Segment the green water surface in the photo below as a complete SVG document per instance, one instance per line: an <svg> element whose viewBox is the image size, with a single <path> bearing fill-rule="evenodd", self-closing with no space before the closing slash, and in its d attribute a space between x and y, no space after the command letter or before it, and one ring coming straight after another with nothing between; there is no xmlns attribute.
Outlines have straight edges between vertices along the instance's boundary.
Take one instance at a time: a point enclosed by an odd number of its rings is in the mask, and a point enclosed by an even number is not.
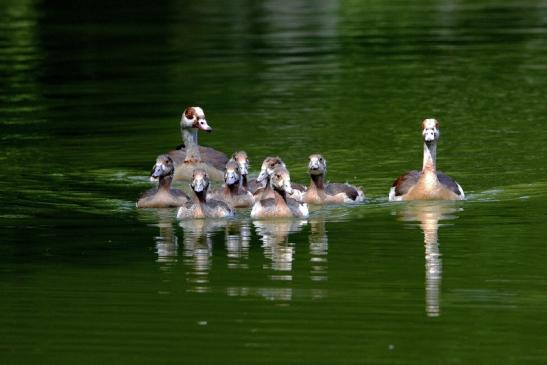
<svg viewBox="0 0 547 365"><path fill-rule="evenodd" d="M0 364L547 364L547 186L545 117L547 110L547 2L530 0L438 1L325 0L108 2L61 2L1 0L0 15ZM147 176L156 156L180 144L178 121L186 105L201 105L215 132L200 137L201 143L229 153L243 148L250 156L254 176L266 155L280 155L290 168L292 180L307 183L307 155L320 152L328 159L328 179L363 186L369 201L361 206L313 209L308 220L252 221L247 209L228 221L176 221L175 210L138 210L133 206L140 193L151 186ZM387 194L394 177L421 166L420 121L431 116L441 121L438 168L457 179L467 193L466 202L388 204Z"/></svg>

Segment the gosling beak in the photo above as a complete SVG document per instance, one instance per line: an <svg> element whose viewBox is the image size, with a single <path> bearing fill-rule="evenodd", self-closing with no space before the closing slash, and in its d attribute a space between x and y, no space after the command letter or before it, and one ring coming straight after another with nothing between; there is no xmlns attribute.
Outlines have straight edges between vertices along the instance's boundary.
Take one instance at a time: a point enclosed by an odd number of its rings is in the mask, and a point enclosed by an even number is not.
<svg viewBox="0 0 547 365"><path fill-rule="evenodd" d="M293 193L293 191L290 181L284 181L284 189L287 194L292 195Z"/></svg>
<svg viewBox="0 0 547 365"><path fill-rule="evenodd" d="M197 179L192 182L192 189L196 192L201 192L205 190L206 186L205 180L201 179Z"/></svg>
<svg viewBox="0 0 547 365"><path fill-rule="evenodd" d="M256 179L257 182L263 182L268 176L268 174L266 170L261 170L260 174L259 175Z"/></svg>
<svg viewBox="0 0 547 365"><path fill-rule="evenodd" d="M196 126L197 128L206 132L211 133L213 129L208 124L205 118L201 118L197 120Z"/></svg>
<svg viewBox="0 0 547 365"><path fill-rule="evenodd" d="M319 162L317 160L314 160L310 161L308 166L310 170L315 170L319 169Z"/></svg>
<svg viewBox="0 0 547 365"><path fill-rule="evenodd" d="M153 169L150 176L150 181L155 181L160 177L163 175L163 166L160 164L156 164Z"/></svg>
<svg viewBox="0 0 547 365"><path fill-rule="evenodd" d="M239 171L241 175L246 175L248 174L248 170L246 164L247 163L241 163L239 164L238 165Z"/></svg>
<svg viewBox="0 0 547 365"><path fill-rule="evenodd" d="M227 171L225 174L225 181L227 185L232 185L236 184L239 180L237 174L233 171Z"/></svg>
<svg viewBox="0 0 547 365"><path fill-rule="evenodd" d="M308 164L309 173L313 175L319 175L322 173L321 168L319 161L310 161L309 166Z"/></svg>

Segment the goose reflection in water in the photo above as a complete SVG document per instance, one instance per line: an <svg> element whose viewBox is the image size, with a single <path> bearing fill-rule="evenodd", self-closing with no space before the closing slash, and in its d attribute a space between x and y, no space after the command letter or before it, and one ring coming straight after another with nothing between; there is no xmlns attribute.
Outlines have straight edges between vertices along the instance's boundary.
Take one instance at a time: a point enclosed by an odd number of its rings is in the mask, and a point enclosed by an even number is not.
<svg viewBox="0 0 547 365"><path fill-rule="evenodd" d="M269 276L272 281L278 281L291 282L293 278L292 273L294 256L295 252L294 243L289 242L289 234L299 232L306 223L306 220L282 219L276 219L274 220L257 220L253 221L256 231L260 238L265 257L272 264L264 264L263 267L266 270L272 269L275 273ZM278 301L291 301L293 297L293 287L264 287L257 290L258 294L269 300Z"/></svg>
<svg viewBox="0 0 547 365"><path fill-rule="evenodd" d="M251 237L251 225L249 220L245 220L241 221L229 221L225 228L225 242L228 259L228 269L248 269L248 262Z"/></svg>
<svg viewBox="0 0 547 365"><path fill-rule="evenodd" d="M296 220L290 219L262 220L258 220L253 222L257 233L263 244L264 254L267 259L271 260L271 266L265 265L265 269L271 268L275 271L291 272L294 253L294 243L290 243L288 238L290 233L299 232L306 223L306 220ZM279 275L271 279L286 280L292 280L292 276L290 275Z"/></svg>
<svg viewBox="0 0 547 365"><path fill-rule="evenodd" d="M157 209L154 211L157 221L157 226L159 229L159 234L154 237L154 241L157 255L157 262L161 264L160 268L164 271L168 271L178 262L178 239L172 222L174 217L172 209Z"/></svg>
<svg viewBox="0 0 547 365"><path fill-rule="evenodd" d="M436 317L440 315L440 297L442 277L442 260L439 247L438 232L440 220L450 220L458 218L455 213L464 210L451 202L431 201L429 202L423 201L406 204L398 214L400 220L407 222L418 222L424 234L425 260L425 310L427 315L431 317Z"/></svg>
<svg viewBox="0 0 547 365"><path fill-rule="evenodd" d="M328 278L328 261L327 257L328 249L328 239L324 216L312 217L309 221L310 225L309 244L311 269L310 274L310 279L313 281L326 281Z"/></svg>
<svg viewBox="0 0 547 365"><path fill-rule="evenodd" d="M213 268L213 242L219 243L218 239L223 233L227 258L227 268L231 270L250 270L250 250L254 238L256 246L256 238L252 234L253 226L261 244L263 255L260 266L269 276L265 283L275 282L279 284L269 285L264 283L258 287L249 286L247 281L243 280L242 285L227 286L227 294L231 296L243 296L256 295L274 301L285 303L293 299L293 282L294 269L293 265L297 248L295 242L290 240L291 234L300 232L309 224L308 247L299 246L302 263L309 262L309 279L314 283L310 291L300 290L299 294L307 295L314 299L327 297L324 283L328 278L328 239L324 216L316 216L306 220L285 219L267 220L224 220L207 219L185 220L177 222L182 229L182 236L178 236L177 227L173 224L174 218L173 210L159 209L154 212L157 223L153 225L159 227L159 235L154 237L157 256L157 262L161 264L159 269L169 272L180 260L186 272L187 283L190 291L204 293L210 291L210 273ZM179 238L183 244L179 251ZM309 249L309 259L306 259L306 253Z"/></svg>
<svg viewBox="0 0 547 365"><path fill-rule="evenodd" d="M196 219L184 220L179 223L183 230L183 263L191 268L188 273L189 283L194 286L190 290L198 292L209 292L209 280L208 276L212 263L213 235L217 232L224 230L228 222L224 220Z"/></svg>

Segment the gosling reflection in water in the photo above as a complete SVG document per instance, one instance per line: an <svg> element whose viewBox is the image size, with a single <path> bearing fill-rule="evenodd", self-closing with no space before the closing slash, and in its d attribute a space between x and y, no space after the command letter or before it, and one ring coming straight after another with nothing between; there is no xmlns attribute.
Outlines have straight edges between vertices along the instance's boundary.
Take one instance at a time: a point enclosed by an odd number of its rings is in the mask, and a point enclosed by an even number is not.
<svg viewBox="0 0 547 365"><path fill-rule="evenodd" d="M211 268L212 262L213 236L216 232L223 231L227 225L227 221L223 220L194 219L192 220L184 220L179 223L183 230L183 263L191 268L188 274L188 282L192 285L191 290L198 292L209 292L209 280L208 275Z"/></svg>
<svg viewBox="0 0 547 365"><path fill-rule="evenodd" d="M280 281L291 282L293 278L293 265L295 254L295 244L289 240L289 234L300 232L308 222L304 220L296 220L257 221L253 222L262 243L265 258L270 261L271 265L265 264L263 269L275 271L269 278L273 281ZM309 294L313 299L326 298L326 292L321 283L327 280L327 262L328 240L324 217L320 216L309 219L310 230L309 237L309 248L310 278L312 282L316 282L310 290ZM293 300L293 287L278 288L259 288L259 294L269 300L288 301ZM301 257L306 253L300 252ZM300 289L300 293L305 292Z"/></svg>
<svg viewBox="0 0 547 365"><path fill-rule="evenodd" d="M168 271L178 262L178 238L175 232L173 225L174 214L172 209L163 208L165 209L157 209L153 211L157 224L152 225L159 227L159 234L153 238L157 256L157 262L160 263L160 269L164 271Z"/></svg>
<svg viewBox="0 0 547 365"><path fill-rule="evenodd" d="M442 260L439 245L438 237L439 221L457 219L455 213L464 209L457 206L450 202L442 202L438 201L430 202L419 202L407 203L399 213L399 219L406 222L418 222L424 234L425 260L425 310L427 315L431 317L436 317L440 315L440 297L442 277Z"/></svg>
<svg viewBox="0 0 547 365"><path fill-rule="evenodd" d="M264 254L267 259L271 260L271 267L264 265L265 269L271 268L276 271L281 271L288 272L292 271L292 265L294 253L294 244L289 242L288 238L290 233L299 232L306 223L306 220L280 219L275 220L261 220L253 221L256 231L263 243ZM279 275L272 277L272 279L285 280L292 280L292 276L289 274L287 275Z"/></svg>
<svg viewBox="0 0 547 365"><path fill-rule="evenodd" d="M327 264L328 240L324 217L317 216L307 220L286 219L257 221L245 220L225 220L203 219L178 221L182 231L177 232L177 227L174 223L175 217L173 210L167 209L157 209L155 213L159 234L154 239L157 255L157 262L161 263L160 269L169 272L180 260L185 268L188 291L203 293L210 292L210 273L213 269L213 245L222 242L221 235L224 235L228 269L240 271L244 277L244 272L250 269L250 249L253 243L252 227L254 227L263 249L263 258L259 260L261 269L269 275L267 282L278 282L271 286L266 284L259 287L249 287L246 281L242 280L241 285L230 286L226 288L228 296L241 296L256 295L283 305L292 300L294 295L293 278L295 268L293 267L296 251L296 241L290 240L290 235L301 231L309 223L308 248L304 242L299 243L300 261L306 269L297 271L304 274L308 273L309 280L313 283L308 290L300 289L297 293L317 299L326 297L324 283L327 279ZM179 238L183 244L179 250ZM305 257L309 249L309 260ZM225 251L217 249L217 254Z"/></svg>
<svg viewBox="0 0 547 365"><path fill-rule="evenodd" d="M327 258L328 248L328 239L324 216L320 216L309 219L310 227L309 242L310 258L310 266L311 264L310 279L313 281L326 281L328 278L328 262Z"/></svg>
<svg viewBox="0 0 547 365"><path fill-rule="evenodd" d="M249 256L249 252L251 237L251 226L250 221L245 220L243 221L229 221L225 228L225 242L228 260L228 268L233 269L248 269L248 265L247 261Z"/></svg>
<svg viewBox="0 0 547 365"><path fill-rule="evenodd" d="M266 270L270 269L274 271L274 274L270 275L270 280L277 281L291 282L293 278L292 274L294 255L294 243L289 242L289 234L299 232L306 223L306 220L283 219L277 219L275 220L261 220L253 221L256 231L261 240L265 258L272 263L269 265L264 263L263 268ZM258 294L269 300L289 302L293 299L293 287L265 287L258 289Z"/></svg>

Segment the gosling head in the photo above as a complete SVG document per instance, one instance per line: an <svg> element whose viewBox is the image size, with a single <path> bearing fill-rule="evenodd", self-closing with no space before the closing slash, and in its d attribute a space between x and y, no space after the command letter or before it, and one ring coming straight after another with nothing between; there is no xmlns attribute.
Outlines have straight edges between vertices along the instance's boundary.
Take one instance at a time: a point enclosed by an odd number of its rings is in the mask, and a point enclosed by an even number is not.
<svg viewBox="0 0 547 365"><path fill-rule="evenodd" d="M174 164L172 159L167 155L161 155L157 157L156 162L152 170L150 177L150 181L155 181L162 177L171 176L174 174Z"/></svg>
<svg viewBox="0 0 547 365"><path fill-rule="evenodd" d="M259 175L256 179L258 183L263 181L273 173L273 171L277 166L286 167L284 162L278 157L266 157L263 162L261 167L261 171Z"/></svg>
<svg viewBox="0 0 547 365"><path fill-rule="evenodd" d="M240 177L239 171L238 168L238 164L232 159L227 162L225 169L224 179L226 184L229 185L234 185L238 183L239 183Z"/></svg>
<svg viewBox="0 0 547 365"><path fill-rule="evenodd" d="M207 174L205 170L201 169L195 169L193 172L192 181L190 185L194 192L198 193L205 192L207 191L209 184L209 179Z"/></svg>
<svg viewBox="0 0 547 365"><path fill-rule="evenodd" d="M284 191L290 195L293 191L291 185L290 176L288 170L283 166L276 166L273 170L271 176L271 184L273 188L279 191Z"/></svg>
<svg viewBox="0 0 547 365"><path fill-rule="evenodd" d="M239 173L242 175L246 175L248 174L249 162L246 152L242 151L238 151L233 154L232 158L237 164L239 169Z"/></svg>
<svg viewBox="0 0 547 365"><path fill-rule="evenodd" d="M433 118L429 118L422 121L422 135L425 143L429 145L430 144L434 142L438 141L440 135L439 124L437 120Z"/></svg>
<svg viewBox="0 0 547 365"><path fill-rule="evenodd" d="M184 111L181 118L181 128L195 128L209 133L212 132L212 128L208 124L203 111L201 107L194 106L190 107L187 107Z"/></svg>
<svg viewBox="0 0 547 365"><path fill-rule="evenodd" d="M309 156L308 170L310 175L324 175L326 172L327 166L327 162L322 155L318 154L313 154Z"/></svg>

